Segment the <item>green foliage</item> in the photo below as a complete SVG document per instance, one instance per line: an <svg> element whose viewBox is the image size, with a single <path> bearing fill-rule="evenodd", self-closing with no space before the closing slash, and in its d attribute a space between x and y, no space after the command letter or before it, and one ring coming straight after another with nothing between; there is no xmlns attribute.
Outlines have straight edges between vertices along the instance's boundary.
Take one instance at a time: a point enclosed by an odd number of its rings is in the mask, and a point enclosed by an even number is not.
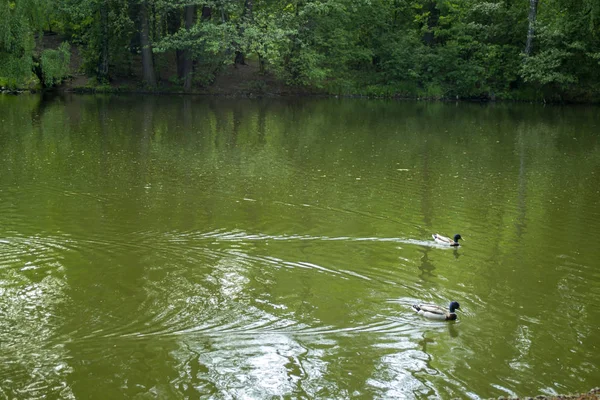
<svg viewBox="0 0 600 400"><path fill-rule="evenodd" d="M135 32L134 23L130 15L130 7L134 5L136 1L112 0L57 0L57 8L62 18L62 26L65 34L71 41L79 46L80 53L83 59L83 68L88 74L93 75L97 74L104 41L108 44L109 52L109 58L116 67L122 72L127 71L130 66L132 52L130 46ZM107 19L103 20L101 14L101 6L106 7Z"/></svg>
<svg viewBox="0 0 600 400"><path fill-rule="evenodd" d="M159 54L171 52L178 50L185 50L194 61L195 67L194 82L196 86L204 87L210 85L214 80L216 75L225 65L233 63L233 56L236 48L234 43L239 43L238 31L233 23L215 20L202 23L197 23L189 29L182 27L176 32L165 36L155 43L154 53Z"/></svg>
<svg viewBox="0 0 600 400"><path fill-rule="evenodd" d="M230 23L219 24L211 23L195 24L190 30L182 28L175 33L167 36L155 44L154 53L161 53L172 50L190 50L194 58L198 59L203 57L210 56L215 57L222 60L224 54L231 53L234 49L233 42L238 39L237 32L234 25Z"/></svg>
<svg viewBox="0 0 600 400"><path fill-rule="evenodd" d="M539 16L537 26L537 47L535 52L524 60L520 70L523 80L537 88L545 91L554 90L557 95L569 95L565 91L585 89L589 91L594 90L598 83L598 61L594 55L600 48L600 27L598 23L600 16L600 8L596 2L585 0L575 0L567 2L560 2L552 1L543 10Z"/></svg>
<svg viewBox="0 0 600 400"><path fill-rule="evenodd" d="M33 63L32 57L35 46L35 35L40 32L44 23L43 13L46 8L45 2L33 0L15 1L0 1L0 76L4 77L9 87L17 87L22 85L31 78Z"/></svg>
<svg viewBox="0 0 600 400"><path fill-rule="evenodd" d="M275 14L269 13L265 11L260 11L255 14L253 24L246 24L243 37L240 38L240 50L248 54L256 54L265 64L269 68L282 76L283 72L281 61L291 45L291 38L295 31L285 26L279 25Z"/></svg>
<svg viewBox="0 0 600 400"><path fill-rule="evenodd" d="M192 59L194 86L209 86L240 52L248 59L259 60L261 72L269 73L291 85L318 89L337 94L355 94L371 96L413 96L439 98L491 98L522 99L528 96L548 98L547 93L552 92L564 99L569 94L591 99L599 91L600 39L600 8L595 0L546 0L538 11L532 54L527 58L522 54L528 27L528 3L509 0L254 0L250 11L247 2L239 0L76 0L6 0L0 3L0 77L11 86L18 86L31 79L31 68L41 67L44 85L54 85L67 75L68 55L64 50L45 50L40 56L39 64L35 64L36 40L44 29L54 29L78 46L84 70L107 83L105 78L120 77L141 81L141 9L146 10L157 76L176 85L182 85L182 54ZM196 11L192 23L186 27L185 13L192 5ZM109 75L99 76L108 65ZM256 87L253 91L264 90L260 83Z"/></svg>
<svg viewBox="0 0 600 400"><path fill-rule="evenodd" d="M568 52L555 49L550 49L541 52L531 57L526 58L522 66L520 73L525 81L541 85L553 84L562 85L576 82L577 78L573 75L566 72L562 67L572 54Z"/></svg>
<svg viewBox="0 0 600 400"><path fill-rule="evenodd" d="M63 42L57 50L49 49L43 51L40 58L40 65L42 70L44 85L47 87L53 86L61 83L69 74L70 52L70 46L68 42Z"/></svg>

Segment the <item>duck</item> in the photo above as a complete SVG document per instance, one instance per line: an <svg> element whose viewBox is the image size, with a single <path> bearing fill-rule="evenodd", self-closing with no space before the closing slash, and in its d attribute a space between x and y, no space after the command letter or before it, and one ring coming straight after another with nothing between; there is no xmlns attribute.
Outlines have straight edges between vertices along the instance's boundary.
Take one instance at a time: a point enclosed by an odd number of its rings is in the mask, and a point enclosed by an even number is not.
<svg viewBox="0 0 600 400"><path fill-rule="evenodd" d="M449 305L448 309L437 305L431 304L415 304L411 306L418 314L423 316L429 319L438 320L456 320L458 315L454 312L461 307L457 301L452 301Z"/></svg>
<svg viewBox="0 0 600 400"><path fill-rule="evenodd" d="M454 239L453 240L448 237L443 236L436 233L432 235L433 239L438 243L445 245L453 246L458 247L460 244L458 242L459 239L462 239L461 235L459 234L454 235Z"/></svg>

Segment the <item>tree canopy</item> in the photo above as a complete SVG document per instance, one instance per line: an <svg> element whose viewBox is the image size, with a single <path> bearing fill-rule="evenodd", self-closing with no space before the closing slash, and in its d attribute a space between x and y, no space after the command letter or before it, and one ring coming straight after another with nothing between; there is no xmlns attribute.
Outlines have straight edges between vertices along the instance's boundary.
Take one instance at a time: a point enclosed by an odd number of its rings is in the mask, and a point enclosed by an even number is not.
<svg viewBox="0 0 600 400"><path fill-rule="evenodd" d="M319 89L331 94L355 94L385 96L410 96L454 98L561 99L597 100L600 93L600 3L593 0L226 0L0 0L0 85L22 86L37 76L42 86L54 86L68 75L68 46L46 50L40 46L45 33L58 33L63 40L78 48L84 71L103 85L121 77L136 77L142 87L154 89L168 83L187 91L210 84L228 65L258 62L261 71L272 75L289 85Z"/></svg>

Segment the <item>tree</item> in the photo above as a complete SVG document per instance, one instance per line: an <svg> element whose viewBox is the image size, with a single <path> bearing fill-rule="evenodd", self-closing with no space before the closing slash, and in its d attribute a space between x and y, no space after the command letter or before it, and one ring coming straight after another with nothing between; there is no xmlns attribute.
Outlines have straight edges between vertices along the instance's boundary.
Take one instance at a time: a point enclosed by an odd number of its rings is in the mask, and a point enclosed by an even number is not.
<svg viewBox="0 0 600 400"><path fill-rule="evenodd" d="M101 0L99 4L99 11L100 19L99 23L100 27L100 35L99 39L100 47L100 53L98 61L98 79L102 82L108 81L109 75L109 35L108 6L108 0Z"/></svg>
<svg viewBox="0 0 600 400"><path fill-rule="evenodd" d="M186 49L183 53L183 67L184 87L184 91L189 92L192 86L193 72L193 60L192 53L191 49ZM196 6L192 4L185 6L185 28L188 32L192 28L195 22L196 12Z"/></svg>
<svg viewBox="0 0 600 400"><path fill-rule="evenodd" d="M134 34L134 24L129 14L131 5L126 1L118 0L56 0L56 13L57 23L68 40L79 47L80 53L83 59L83 67L88 74L95 76L100 83L107 83L111 78L112 73L111 69L117 69L126 68L132 55L128 50L132 38Z"/></svg>
<svg viewBox="0 0 600 400"><path fill-rule="evenodd" d="M251 25L253 21L253 0L244 0L244 5L242 13L240 20L239 33L239 37L243 38L247 26ZM235 64L246 65L245 61L244 48L239 48L241 49L236 50L235 60Z"/></svg>
<svg viewBox="0 0 600 400"><path fill-rule="evenodd" d="M535 24L537 13L538 0L529 0L528 27L526 43L524 52L527 57L531 55L534 37L535 31Z"/></svg>
<svg viewBox="0 0 600 400"><path fill-rule="evenodd" d="M37 38L41 36L42 30L47 21L47 3L43 0L23 0L21 1L0 1L0 77L4 77L8 86L15 87L31 79L34 64L33 55Z"/></svg>
<svg viewBox="0 0 600 400"><path fill-rule="evenodd" d="M600 47L600 26L597 22L600 18L600 9L596 2L588 0L574 0L566 1L550 0L542 10L538 10L536 22L536 46L531 51L521 67L520 73L526 83L544 92L544 97L559 98L563 99L571 97L569 90L580 99L582 90L592 93L598 90L598 51Z"/></svg>
<svg viewBox="0 0 600 400"><path fill-rule="evenodd" d="M33 69L43 86L60 82L66 55L61 49L40 49L43 30L52 27L80 49L86 72L97 77L99 83L109 83L114 76L137 80L154 89L166 70L188 92L193 84L208 85L228 66L243 64L257 55L262 73L271 73L288 84L320 89L330 93L401 95L436 97L516 97L532 88L564 97L569 92L573 98L582 92L600 97L600 78L597 73L600 57L600 8L597 0L545 0L540 9L536 0L525 3L512 0L77 0L0 0L0 83L16 86L31 80Z"/></svg>
<svg viewBox="0 0 600 400"><path fill-rule="evenodd" d="M156 80L154 70L154 66L152 50L152 45L150 36L150 32L148 12L148 0L141 0L139 4L139 9L140 39L142 60L143 80L146 85L151 88L156 88Z"/></svg>
<svg viewBox="0 0 600 400"><path fill-rule="evenodd" d="M43 88L48 88L61 83L70 73L69 69L70 57L70 46L68 42L64 42L56 49L46 49L42 51L40 57L34 56L34 65L33 69L39 80Z"/></svg>

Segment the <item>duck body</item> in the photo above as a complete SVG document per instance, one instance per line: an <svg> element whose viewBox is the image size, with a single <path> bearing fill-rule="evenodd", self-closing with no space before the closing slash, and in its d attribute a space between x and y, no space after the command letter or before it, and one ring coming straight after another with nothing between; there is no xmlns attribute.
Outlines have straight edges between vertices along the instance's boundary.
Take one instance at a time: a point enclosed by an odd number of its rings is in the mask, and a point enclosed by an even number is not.
<svg viewBox="0 0 600 400"><path fill-rule="evenodd" d="M431 304L415 304L411 306L418 314L423 316L426 318L434 320L456 320L458 315L454 312L461 307L457 301L452 301L447 309L443 307L437 305Z"/></svg>
<svg viewBox="0 0 600 400"><path fill-rule="evenodd" d="M440 235L436 233L432 235L433 238L437 243L450 246L458 247L459 245L458 240L462 239L461 235L459 234L454 235L454 239Z"/></svg>

